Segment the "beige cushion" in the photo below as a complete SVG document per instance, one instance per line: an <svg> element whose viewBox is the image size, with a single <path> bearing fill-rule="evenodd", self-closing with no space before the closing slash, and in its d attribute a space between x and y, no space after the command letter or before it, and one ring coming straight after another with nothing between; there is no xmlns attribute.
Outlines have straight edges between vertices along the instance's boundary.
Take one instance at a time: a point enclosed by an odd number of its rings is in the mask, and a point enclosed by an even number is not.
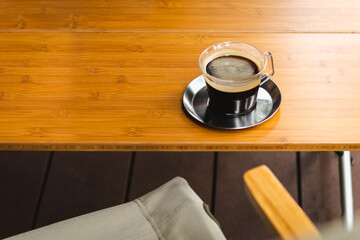
<svg viewBox="0 0 360 240"><path fill-rule="evenodd" d="M16 239L50 239L55 240L62 239L93 240L103 239L101 240L137 239L141 240L164 239L202 239L206 240L217 239L226 239L216 222L212 219L204 208L203 202L190 187L183 178L177 177L155 190L131 202L70 219L12 237L7 239L15 240Z"/></svg>

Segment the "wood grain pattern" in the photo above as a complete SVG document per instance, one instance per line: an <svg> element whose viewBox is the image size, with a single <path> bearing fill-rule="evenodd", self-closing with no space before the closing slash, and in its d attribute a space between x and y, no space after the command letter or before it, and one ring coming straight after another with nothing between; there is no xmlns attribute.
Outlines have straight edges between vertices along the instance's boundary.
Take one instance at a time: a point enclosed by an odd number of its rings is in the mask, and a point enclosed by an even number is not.
<svg viewBox="0 0 360 240"><path fill-rule="evenodd" d="M65 31L69 32L84 31L110 32L117 31L212 31L267 32L360 32L360 17L359 2L355 0L344 1L338 0L329 1L323 0L316 1L306 0L293 1L271 0L245 0L241 1L233 0L226 1L208 0L175 0L171 1L165 0L143 1L145 0L125 1L101 0L36 0L32 1L24 0L1 0L0 5L0 31Z"/></svg>
<svg viewBox="0 0 360 240"><path fill-rule="evenodd" d="M40 207L36 223L36 228L56 222L123 203L125 200L125 196L130 165L131 153L111 152L70 152L55 152L53 158L46 185Z"/></svg>
<svg viewBox="0 0 360 240"><path fill-rule="evenodd" d="M0 37L0 144L0 150L158 150L198 151L261 150L282 151L305 150L353 150L360 149L360 130L354 124L360 121L359 69L357 65L360 60L359 34L257 34L219 33L204 34L188 33L127 34L123 33L46 33L40 34L18 33L2 33ZM197 64L198 57L204 48L214 43L227 40L247 42L274 54L276 71L274 79L283 93L283 101L279 111L273 118L261 125L250 129L238 131L221 131L202 127L187 118L181 107L182 93L189 82L200 74Z"/></svg>
<svg viewBox="0 0 360 240"><path fill-rule="evenodd" d="M35 216L46 169L50 154L49 152L0 152L0 234L0 239L14 235L23 232L31 230L33 225L33 221Z"/></svg>
<svg viewBox="0 0 360 240"><path fill-rule="evenodd" d="M261 220L247 197L244 186L243 174L248 170L263 164L266 164L275 174L290 193L294 199L298 200L296 157L295 153L273 152L228 152L224 153L219 153L218 158L217 178L215 204L215 216L219 221L223 231L227 239L260 239L273 240L278 238L269 230Z"/></svg>
<svg viewBox="0 0 360 240"><path fill-rule="evenodd" d="M145 194L157 188L168 181L177 176L185 177L189 184L204 202L211 206L214 159L214 153L208 152L140 152L135 154L135 159L133 171L130 188L129 200L132 200Z"/></svg>
<svg viewBox="0 0 360 240"><path fill-rule="evenodd" d="M310 238L320 239L320 233L305 213L295 201L276 177L266 165L263 165L247 171L244 175L244 181L248 195L253 204L259 211L262 216L266 218L265 220L269 223L280 237L282 239L297 239Z"/></svg>

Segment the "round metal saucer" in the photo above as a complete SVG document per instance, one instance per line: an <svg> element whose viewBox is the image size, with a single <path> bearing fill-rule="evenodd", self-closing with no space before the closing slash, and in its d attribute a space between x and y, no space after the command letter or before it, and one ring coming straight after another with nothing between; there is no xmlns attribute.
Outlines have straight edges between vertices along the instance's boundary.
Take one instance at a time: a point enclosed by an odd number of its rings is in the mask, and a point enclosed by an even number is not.
<svg viewBox="0 0 360 240"><path fill-rule="evenodd" d="M236 116L221 114L212 111L208 106L209 99L207 93L205 81L202 75L192 81L185 90L183 96L183 103L184 109L188 116L197 122L204 125L216 128L225 129L246 129L260 124L271 118L279 108L281 101L281 93L279 88L271 79L261 84L257 97L255 108L247 114Z"/></svg>

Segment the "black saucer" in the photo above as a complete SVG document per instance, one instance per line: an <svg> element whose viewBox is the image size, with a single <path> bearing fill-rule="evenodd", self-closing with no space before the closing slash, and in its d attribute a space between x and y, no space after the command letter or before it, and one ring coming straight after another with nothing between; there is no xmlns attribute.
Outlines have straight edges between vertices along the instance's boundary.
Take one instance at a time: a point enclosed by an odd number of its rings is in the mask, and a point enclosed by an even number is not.
<svg viewBox="0 0 360 240"><path fill-rule="evenodd" d="M279 108L281 101L281 94L280 90L272 80L268 80L261 85L257 97L255 108L251 111L244 115L237 116L221 114L215 112L208 107L209 98L207 93L205 81L202 75L192 81L185 90L183 96L183 103L184 109L189 117L204 125L216 128L225 129L246 129L260 124L271 118Z"/></svg>

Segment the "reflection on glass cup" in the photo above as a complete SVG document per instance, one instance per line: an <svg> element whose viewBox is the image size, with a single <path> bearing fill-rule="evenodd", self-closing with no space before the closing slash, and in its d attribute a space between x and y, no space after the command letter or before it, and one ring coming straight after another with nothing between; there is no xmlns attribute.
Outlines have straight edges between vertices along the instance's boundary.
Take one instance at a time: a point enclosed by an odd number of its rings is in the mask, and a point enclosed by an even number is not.
<svg viewBox="0 0 360 240"><path fill-rule="evenodd" d="M272 55L268 52L264 53L258 49L250 45L244 43L230 42L222 42L209 47L200 55L199 61L199 65L205 80L209 97L209 107L213 110L217 112L229 115L237 115L244 114L251 111L255 107L257 94L260 84L270 78L274 75L274 67ZM268 63L270 68L269 74L263 74Z"/></svg>

